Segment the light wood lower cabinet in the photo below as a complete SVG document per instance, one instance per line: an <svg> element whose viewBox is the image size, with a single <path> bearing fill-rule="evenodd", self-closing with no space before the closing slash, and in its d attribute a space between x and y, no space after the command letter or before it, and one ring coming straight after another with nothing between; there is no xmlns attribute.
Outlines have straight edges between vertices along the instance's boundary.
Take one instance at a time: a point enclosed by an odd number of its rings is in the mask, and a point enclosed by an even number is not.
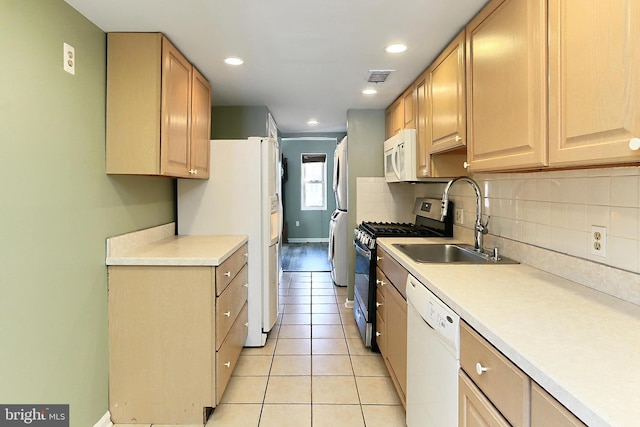
<svg viewBox="0 0 640 427"><path fill-rule="evenodd" d="M531 400L531 427L584 427L585 425L540 386L536 383L532 381Z"/></svg>
<svg viewBox="0 0 640 427"><path fill-rule="evenodd" d="M510 427L510 424L504 419L500 413L479 389L461 369L459 372L459 404L458 408L459 414L459 427Z"/></svg>
<svg viewBox="0 0 640 427"><path fill-rule="evenodd" d="M378 246L378 255L376 272L378 281L377 300L378 305L376 313L376 332L379 348L386 366L403 406L406 406L407 360L407 318L406 283L408 272L394 259Z"/></svg>
<svg viewBox="0 0 640 427"><path fill-rule="evenodd" d="M108 266L109 357L109 407L113 423L119 424L141 423L152 424L204 424L206 411L219 403L247 336L247 285L246 246L242 247L229 260L244 260L245 264L235 271L218 296L216 276L220 267L194 266Z"/></svg>

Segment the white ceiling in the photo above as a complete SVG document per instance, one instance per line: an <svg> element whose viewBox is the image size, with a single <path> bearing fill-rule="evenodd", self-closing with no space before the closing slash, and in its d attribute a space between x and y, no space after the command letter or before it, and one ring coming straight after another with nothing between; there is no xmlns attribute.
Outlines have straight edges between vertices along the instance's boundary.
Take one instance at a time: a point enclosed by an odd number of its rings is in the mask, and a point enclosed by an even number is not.
<svg viewBox="0 0 640 427"><path fill-rule="evenodd" d="M159 31L165 33L173 43L212 82L212 105L266 105L272 113L282 133L310 132L346 132L346 114L348 109L385 109L429 64L487 0L139 0L64 0L104 31ZM378 95L364 96L360 91L368 86L367 77L372 69L395 69L387 81L377 85ZM393 55L384 52L384 46L400 41L409 47L405 53ZM231 67L222 62L228 56L237 56L246 60L243 66ZM321 122L312 128L305 123L311 117Z"/></svg>

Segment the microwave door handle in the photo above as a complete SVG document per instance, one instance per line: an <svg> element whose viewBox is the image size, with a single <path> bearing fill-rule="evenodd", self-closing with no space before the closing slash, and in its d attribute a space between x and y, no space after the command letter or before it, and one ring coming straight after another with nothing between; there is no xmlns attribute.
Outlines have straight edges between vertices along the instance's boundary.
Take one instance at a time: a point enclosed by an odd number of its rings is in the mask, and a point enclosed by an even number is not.
<svg viewBox="0 0 640 427"><path fill-rule="evenodd" d="M399 157L399 145L395 145L393 149L392 156L392 166L395 174L398 180L402 179L401 178L398 165Z"/></svg>

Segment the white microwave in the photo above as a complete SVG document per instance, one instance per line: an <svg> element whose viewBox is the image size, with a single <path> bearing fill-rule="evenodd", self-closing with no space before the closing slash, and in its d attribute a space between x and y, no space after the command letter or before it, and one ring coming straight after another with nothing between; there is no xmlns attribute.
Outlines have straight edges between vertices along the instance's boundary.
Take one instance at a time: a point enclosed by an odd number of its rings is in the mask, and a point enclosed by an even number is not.
<svg viewBox="0 0 640 427"><path fill-rule="evenodd" d="M416 142L416 129L404 129L388 139L384 143L384 164L385 178L387 183L398 182L408 182L425 180L422 178L417 178L416 173L416 155L417 151Z"/></svg>

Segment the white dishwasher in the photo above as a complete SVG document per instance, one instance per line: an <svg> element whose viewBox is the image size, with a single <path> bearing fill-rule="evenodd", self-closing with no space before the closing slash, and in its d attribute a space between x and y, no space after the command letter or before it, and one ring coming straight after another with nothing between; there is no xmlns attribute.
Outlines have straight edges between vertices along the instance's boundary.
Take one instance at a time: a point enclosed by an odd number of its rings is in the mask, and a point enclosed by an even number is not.
<svg viewBox="0 0 640 427"><path fill-rule="evenodd" d="M409 275L407 279L406 293L408 305L407 320L407 382L406 419L408 427L454 427L458 425L458 378L460 347L460 336L459 331L460 317L415 278Z"/></svg>

